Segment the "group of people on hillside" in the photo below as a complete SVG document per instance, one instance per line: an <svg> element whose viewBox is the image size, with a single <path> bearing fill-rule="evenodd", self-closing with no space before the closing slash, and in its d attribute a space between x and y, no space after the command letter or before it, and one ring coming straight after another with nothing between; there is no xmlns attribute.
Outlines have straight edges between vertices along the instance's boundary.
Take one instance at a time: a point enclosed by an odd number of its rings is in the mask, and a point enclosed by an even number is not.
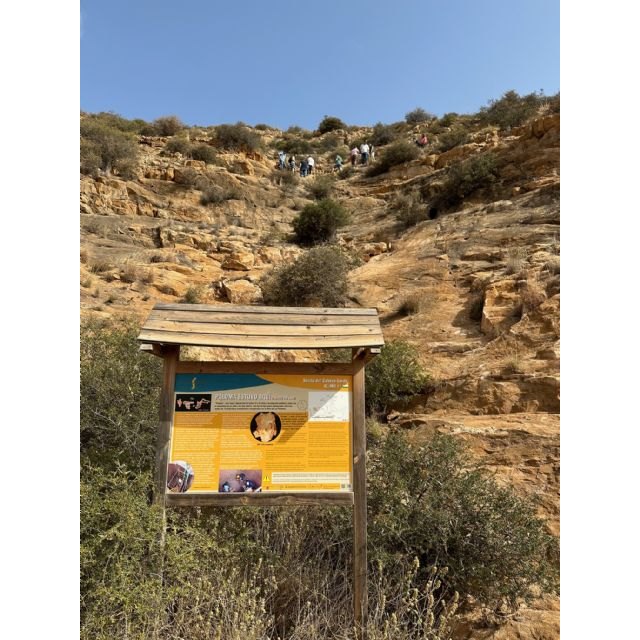
<svg viewBox="0 0 640 640"><path fill-rule="evenodd" d="M350 150L350 161L353 168L358 162L358 157L360 157L360 165L368 165L370 160L375 159L375 149L373 144L369 145L369 142L363 142L358 149L357 144Z"/></svg>
<svg viewBox="0 0 640 640"><path fill-rule="evenodd" d="M311 156L302 159L298 166L295 156L292 154L287 158L285 151L278 151L278 166L281 171L287 169L294 172L299 168L301 178L302 177L307 177L313 173L315 166L315 159Z"/></svg>

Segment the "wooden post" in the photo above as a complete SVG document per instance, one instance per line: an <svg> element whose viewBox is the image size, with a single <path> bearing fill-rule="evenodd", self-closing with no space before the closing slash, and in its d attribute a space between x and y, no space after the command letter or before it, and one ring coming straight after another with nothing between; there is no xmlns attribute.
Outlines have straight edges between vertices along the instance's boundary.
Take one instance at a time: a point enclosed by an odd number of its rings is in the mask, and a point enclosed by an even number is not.
<svg viewBox="0 0 640 640"><path fill-rule="evenodd" d="M175 345L170 345L162 347L163 365L163 380L161 393L159 422L156 453L155 493L154 498L155 502L164 506L167 480L167 467L169 460L169 452L174 404L175 376L179 357L180 347Z"/></svg>
<svg viewBox="0 0 640 640"><path fill-rule="evenodd" d="M367 617L368 605L367 582L367 507L366 484L366 436L365 413L365 353L360 353L354 348L353 353L353 485L354 495L353 522L353 581L354 617L356 640L367 640Z"/></svg>
<svg viewBox="0 0 640 640"><path fill-rule="evenodd" d="M166 534L166 508L165 499L167 480L167 466L169 461L171 429L174 405L175 376L179 357L180 347L172 345L162 347L163 367L163 379L161 392L159 422L157 438L155 479L154 488L154 504L161 506L161 520L158 544L158 562L157 571L159 583L159 605L157 609L156 627L153 636L158 638L163 621L163 611L160 605L162 598L163 577Z"/></svg>

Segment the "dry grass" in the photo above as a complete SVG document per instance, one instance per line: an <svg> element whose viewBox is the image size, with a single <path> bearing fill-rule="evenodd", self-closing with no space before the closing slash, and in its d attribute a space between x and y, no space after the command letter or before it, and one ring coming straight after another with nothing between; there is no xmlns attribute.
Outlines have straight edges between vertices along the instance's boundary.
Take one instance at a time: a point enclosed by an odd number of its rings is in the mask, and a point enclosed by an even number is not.
<svg viewBox="0 0 640 640"><path fill-rule="evenodd" d="M522 247L513 247L508 249L506 259L506 274L515 274L520 272L526 263L528 257L526 249Z"/></svg>
<svg viewBox="0 0 640 640"><path fill-rule="evenodd" d="M167 284L158 284L157 286L156 284L156 289L160 292L164 294L173 296L177 296L179 295L175 288Z"/></svg>
<svg viewBox="0 0 640 640"><path fill-rule="evenodd" d="M543 267L543 271L547 273L550 276L554 276L560 274L560 258L557 256L553 256L544 263Z"/></svg>
<svg viewBox="0 0 640 640"><path fill-rule="evenodd" d="M401 297L395 310L395 314L400 315L409 316L416 315L422 311L424 307L424 299L419 293L413 292L415 293L406 294Z"/></svg>
<svg viewBox="0 0 640 640"><path fill-rule="evenodd" d="M87 248L82 248L80 251L80 260L81 264L87 264L90 258L90 254Z"/></svg>
<svg viewBox="0 0 640 640"><path fill-rule="evenodd" d="M86 277L81 279L80 283L83 288L90 288L93 284L93 279L89 276Z"/></svg>
<svg viewBox="0 0 640 640"><path fill-rule="evenodd" d="M546 300L547 296L544 288L537 279L528 278L524 283L520 290L520 299L522 303L522 309L523 313L527 313L536 309Z"/></svg>
<svg viewBox="0 0 640 640"><path fill-rule="evenodd" d="M90 273L101 274L106 273L114 268L114 264L104 259L96 258L89 261L88 266Z"/></svg>
<svg viewBox="0 0 640 640"><path fill-rule="evenodd" d="M134 264L129 263L125 263L124 267L120 270L120 281L127 283L132 283L136 282L140 278L140 274L137 268Z"/></svg>

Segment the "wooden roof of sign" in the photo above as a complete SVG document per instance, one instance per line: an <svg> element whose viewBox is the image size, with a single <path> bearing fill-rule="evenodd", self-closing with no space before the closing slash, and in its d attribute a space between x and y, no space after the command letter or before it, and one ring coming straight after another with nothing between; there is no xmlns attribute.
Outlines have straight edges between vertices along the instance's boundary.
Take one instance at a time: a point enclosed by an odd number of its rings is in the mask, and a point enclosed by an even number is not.
<svg viewBox="0 0 640 640"><path fill-rule="evenodd" d="M338 347L382 347L384 341L376 309L285 307L187 304L159 304L155 305L141 330L138 340L145 344L186 345L208 347L236 347L270 349L306 349Z"/></svg>

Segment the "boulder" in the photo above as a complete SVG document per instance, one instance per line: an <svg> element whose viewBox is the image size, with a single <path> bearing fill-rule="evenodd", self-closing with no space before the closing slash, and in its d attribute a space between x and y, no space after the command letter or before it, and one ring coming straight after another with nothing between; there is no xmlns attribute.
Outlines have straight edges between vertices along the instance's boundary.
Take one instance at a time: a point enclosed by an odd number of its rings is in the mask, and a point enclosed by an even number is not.
<svg viewBox="0 0 640 640"><path fill-rule="evenodd" d="M222 281L222 289L229 302L235 304L249 304L260 301L262 297L262 293L260 287L244 279L230 281Z"/></svg>
<svg viewBox="0 0 640 640"><path fill-rule="evenodd" d="M221 267L226 270L237 270L248 271L255 265L255 255L252 253L244 251L235 251L227 255Z"/></svg>

